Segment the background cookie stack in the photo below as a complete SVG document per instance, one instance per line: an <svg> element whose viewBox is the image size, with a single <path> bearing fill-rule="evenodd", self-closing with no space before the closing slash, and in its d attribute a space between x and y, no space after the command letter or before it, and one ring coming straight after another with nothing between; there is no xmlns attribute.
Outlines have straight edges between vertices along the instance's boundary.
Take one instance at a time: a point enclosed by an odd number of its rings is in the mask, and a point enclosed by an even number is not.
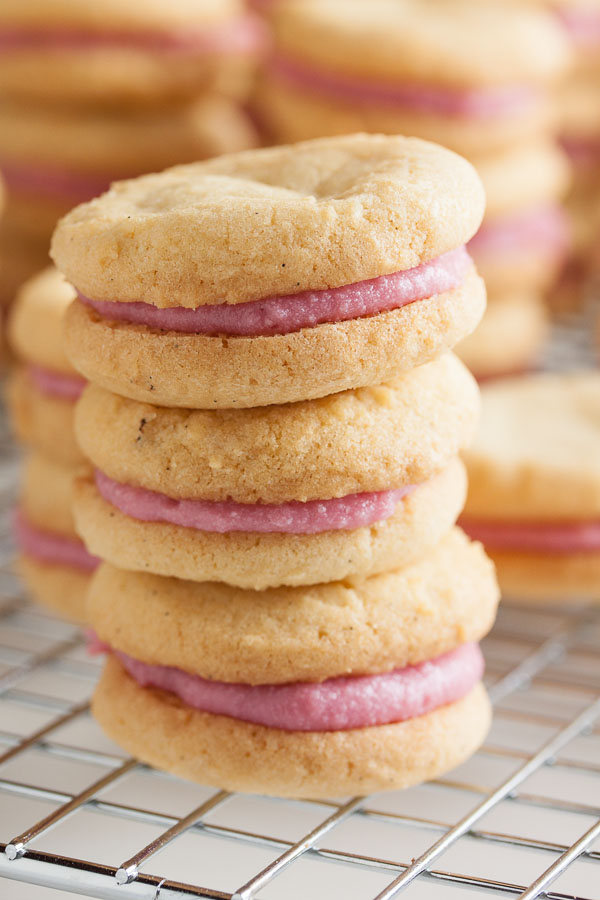
<svg viewBox="0 0 600 900"><path fill-rule="evenodd" d="M249 89L252 71L265 39L259 22L246 13L241 0L190 3L179 0L148 3L83 0L4 0L0 7L0 167L8 184L8 209L0 234L0 265L3 277L0 298L4 304L11 302L15 289L24 279L47 264L49 239L58 218L78 203L104 192L112 180L255 145L255 131L239 106Z"/></svg>
<svg viewBox="0 0 600 900"><path fill-rule="evenodd" d="M72 619L83 621L85 596L91 572L96 568L98 561L87 552L75 529L72 511L74 478L87 466L75 439L74 430L75 404L85 385L66 357L62 347L62 321L65 310L75 297L75 291L54 268L49 268L25 284L18 294L10 320L10 344L18 363L9 376L7 399L14 430L27 451L24 463L20 503L16 516L15 529L20 556L18 567L34 600Z"/></svg>
<svg viewBox="0 0 600 900"><path fill-rule="evenodd" d="M291 0L273 9L275 51L259 84L255 99L257 115L270 139L285 142L360 130L414 135L438 142L464 155L478 167L489 200L483 227L469 247L488 286L489 310L481 328L458 351L478 376L487 377L532 367L545 336L547 315L543 297L561 267L568 245L568 225L560 203L569 185L569 165L557 142L557 111L549 91L564 73L569 59L568 41L552 14L515 4L459 0L442 3L435 0Z"/></svg>
<svg viewBox="0 0 600 900"><path fill-rule="evenodd" d="M53 258L81 293L65 318L70 358L91 383L77 406L76 433L95 470L76 485L75 519L89 550L105 560L91 581L89 620L109 658L94 700L95 714L108 733L139 758L189 778L230 788L294 796L327 796L406 786L449 770L481 744L490 720L477 641L491 628L498 600L493 571L479 544L471 544L453 524L465 498L464 471L458 455L474 433L479 395L472 376L448 349L475 327L485 308L484 288L464 247L479 225L484 206L482 187L469 163L434 145L413 139L358 135L242 154L125 182L64 218L53 238Z"/></svg>

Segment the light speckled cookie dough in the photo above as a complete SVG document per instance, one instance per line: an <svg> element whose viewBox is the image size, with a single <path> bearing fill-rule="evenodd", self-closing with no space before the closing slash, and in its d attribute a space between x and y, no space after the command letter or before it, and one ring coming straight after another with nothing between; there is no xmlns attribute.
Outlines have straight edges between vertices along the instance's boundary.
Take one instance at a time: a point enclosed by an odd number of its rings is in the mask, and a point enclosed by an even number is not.
<svg viewBox="0 0 600 900"><path fill-rule="evenodd" d="M473 517L512 521L543 521L600 519L600 457L597 451L600 446L600 372L589 371L571 373L543 374L510 379L484 386L482 393L483 404L481 421L475 442L464 454L469 474L469 494L464 514Z"/></svg>
<svg viewBox="0 0 600 900"><path fill-rule="evenodd" d="M466 481L463 467L457 461L398 502L391 517L351 530L332 530L311 534L239 532L218 533L162 522L145 522L127 515L102 497L91 477L79 480L75 494L75 513L79 532L91 553L121 568L202 582L216 580L244 588L260 590L281 585L300 585L335 581L358 575L366 576L408 565L430 552L454 524L463 506L466 495Z"/></svg>
<svg viewBox="0 0 600 900"><path fill-rule="evenodd" d="M133 105L172 102L213 89L240 97L248 91L254 67L264 48L264 31L246 17L242 0L212 0L199 3L192 0L160 0L139 4L111 0L100 7L91 0L53 0L49 2L4 0L0 12L0 33L5 39L0 66L0 89L4 95L36 101L68 102L82 104Z"/></svg>
<svg viewBox="0 0 600 900"><path fill-rule="evenodd" d="M178 499L233 500L242 503L276 503L324 499L421 483L445 466L474 436L479 410L479 392L472 376L454 355L450 354L411 371L384 385L345 392L318 400L244 410L192 410L168 409L128 400L91 385L85 391L76 410L76 431L81 447L94 466L114 480L156 491Z"/></svg>
<svg viewBox="0 0 600 900"><path fill-rule="evenodd" d="M543 299L535 294L516 293L504 296L490 297L485 316L475 332L458 345L456 352L469 369L481 380L523 372L535 368L549 331L549 321L546 304Z"/></svg>
<svg viewBox="0 0 600 900"><path fill-rule="evenodd" d="M490 724L490 706L484 689L480 684L462 699L420 717L396 724L337 732L287 732L201 712L185 705L173 695L153 689L141 688L114 658L109 659L93 700L94 715L108 735L141 760L191 780L228 789L275 795L313 798L360 794L378 790L403 788L434 777L453 768L474 752L484 739Z"/></svg>
<svg viewBox="0 0 600 900"><path fill-rule="evenodd" d="M69 537L76 537L77 533L72 511L74 482L78 472L80 476L87 470L84 464L79 470L57 463L40 452L32 452L25 457L22 473L20 495L20 508L27 520L40 529L57 533Z"/></svg>
<svg viewBox="0 0 600 900"><path fill-rule="evenodd" d="M64 353L62 333L64 313L76 296L75 290L54 267L48 267L27 281L18 292L9 322L9 339L13 351L22 361L35 364L57 372L68 374L77 374Z"/></svg>
<svg viewBox="0 0 600 900"><path fill-rule="evenodd" d="M299 0L279 6L274 13L276 57L259 87L256 105L267 129L279 140L298 140L362 129L415 135L440 142L467 155L502 149L551 129L554 118L550 102L541 89L527 102L517 102L485 114L452 113L452 101L464 91L480 91L480 97L495 91L546 87L562 74L569 58L568 43L552 16L545 12L471 0L449 4L408 0L378 0L367 5L359 0ZM403 88L409 94L396 99L396 92Z"/></svg>
<svg viewBox="0 0 600 900"><path fill-rule="evenodd" d="M319 681L335 676L387 671L436 657L467 642L480 640L493 625L498 597L493 568L479 544L469 542L458 528L449 533L429 556L405 570L309 587L283 587L261 592L243 590L215 582L201 584L120 570L105 563L95 574L89 594L88 617L101 640L136 659L153 664L174 666L206 678L245 684Z"/></svg>
<svg viewBox="0 0 600 900"><path fill-rule="evenodd" d="M42 392L33 381L30 373L25 366L16 366L10 374L6 388L6 400L13 429L18 439L26 445L43 453L56 462L68 466L78 466L85 461L75 439L74 430L74 414L75 404L72 400Z"/></svg>
<svg viewBox="0 0 600 900"><path fill-rule="evenodd" d="M90 580L89 573L64 565L59 565L42 562L29 555L23 555L18 558L16 566L18 573L23 580L28 591L36 602L65 618L81 623L85 622L85 603Z"/></svg>

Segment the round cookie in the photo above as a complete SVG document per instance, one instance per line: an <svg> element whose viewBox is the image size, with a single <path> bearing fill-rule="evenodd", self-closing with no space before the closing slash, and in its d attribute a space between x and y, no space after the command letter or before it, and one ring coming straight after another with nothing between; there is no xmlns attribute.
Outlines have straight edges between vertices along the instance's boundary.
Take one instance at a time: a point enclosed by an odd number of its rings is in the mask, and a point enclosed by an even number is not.
<svg viewBox="0 0 600 900"><path fill-rule="evenodd" d="M568 43L559 26L547 12L472 0L444 4L411 0L377 0L367 6L360 0L298 0L278 6L274 14L276 52L259 87L256 102L258 113L276 140L291 141L360 130L410 134L433 140L468 156L499 150L551 130L554 116L544 89L562 74L569 58Z"/></svg>
<svg viewBox="0 0 600 900"><path fill-rule="evenodd" d="M132 111L126 108L90 109L82 110L64 106L57 109L6 101L0 102L0 164L5 176L9 192L7 215L12 229L48 242L58 219L76 205L102 193L117 179L160 170L175 163L188 162L249 148L256 144L256 134L247 116L229 100L213 97L165 108Z"/></svg>
<svg viewBox="0 0 600 900"><path fill-rule="evenodd" d="M53 258L87 300L75 304L67 319L67 342L72 361L89 378L118 393L162 405L205 408L258 406L312 398L386 380L439 354L472 331L484 311L484 287L461 248L479 226L483 211L482 187L469 163L442 149L411 138L354 135L288 147L248 152L118 184L100 199L75 209L60 224L53 238ZM244 329L257 301L268 317L276 306L290 324ZM235 325L206 332L206 326L172 323L209 315L229 316L235 304ZM410 286L403 300L397 299L400 283Z"/></svg>
<svg viewBox="0 0 600 900"><path fill-rule="evenodd" d="M42 562L28 555L22 555L17 559L16 568L18 575L22 578L28 592L36 602L63 617L78 623L84 623L86 597L90 581L90 574L65 565Z"/></svg>
<svg viewBox="0 0 600 900"><path fill-rule="evenodd" d="M120 397L90 384L79 402L76 415L77 438L91 463L115 481L132 484L179 499L194 497L206 500L277 504L292 500L310 501L421 483L449 464L452 458L470 442L475 431L479 409L479 394L473 377L453 354L448 354L382 385L345 392L314 401L244 410L196 410L166 409Z"/></svg>
<svg viewBox="0 0 600 900"><path fill-rule="evenodd" d="M463 518L464 528L475 537L480 536L497 564L501 587L512 597L520 599L541 599L542 592L547 591L546 600L600 599L600 583L597 578L600 556L600 467L596 450L600 439L600 373L590 372L550 374L511 379L486 386L483 391L483 415L478 436L472 448L465 453L469 476L469 494Z"/></svg>
<svg viewBox="0 0 600 900"><path fill-rule="evenodd" d="M84 462L84 458L77 444L74 433L74 401L68 398L54 395L41 390L32 378L31 372L24 366L16 366L10 374L6 389L6 401L13 429L19 441L34 449L41 451L53 460L67 466L78 466Z"/></svg>
<svg viewBox="0 0 600 900"><path fill-rule="evenodd" d="M54 267L48 267L28 280L19 291L9 322L9 338L13 352L21 361L69 375L77 374L64 352L62 332L64 314L77 295L75 290Z"/></svg>
<svg viewBox="0 0 600 900"><path fill-rule="evenodd" d="M456 528L426 558L406 569L348 581L304 587L283 587L260 592L240 590L221 583L196 583L121 570L105 564L98 569L90 586L87 615L101 641L141 662L176 667L208 679L247 684L276 684L301 681L319 681L336 676L383 672L435 658L467 642L478 640L489 631L495 616L498 595L493 569L479 544L472 543ZM143 615L144 629L138 627Z"/></svg>
<svg viewBox="0 0 600 900"><path fill-rule="evenodd" d="M17 570L35 601L67 618L80 622L84 620L85 597L90 579L91 570L68 564L62 561L51 561L45 537L56 543L60 554L62 543L78 545L84 551L83 545L76 532L72 512L73 485L76 474L73 470L54 462L40 453L33 453L26 457L22 476L19 505L19 522L16 531L20 553L17 563ZM27 531L24 543L19 540L24 526ZM41 549L41 555L36 555L36 549Z"/></svg>
<svg viewBox="0 0 600 900"><path fill-rule="evenodd" d="M475 332L464 340L456 349L456 353L480 381L524 372L535 368L549 331L548 313L543 299L535 294L524 293L490 298L485 316Z"/></svg>
<svg viewBox="0 0 600 900"><path fill-rule="evenodd" d="M480 684L461 700L441 707L426 715L397 724L338 732L287 732L193 710L173 696L157 690L140 687L115 659L109 659L93 699L93 713L107 734L141 760L192 780L228 789L287 796L315 798L359 794L380 790L402 788L437 776L461 763L481 744L489 728L491 714L484 688Z"/></svg>
<svg viewBox="0 0 600 900"><path fill-rule="evenodd" d="M130 105L170 103L213 89L237 96L247 92L254 67L264 48L265 34L259 22L246 15L241 0L214 0L192 3L187 0L158 0L143 4L125 4L111 0L100 7L91 0L57 0L40 4L39 0L5 0L0 10L0 33L3 49L0 65L0 90L3 95L43 103L47 101L85 105Z"/></svg>
<svg viewBox="0 0 600 900"><path fill-rule="evenodd" d="M454 524L463 506L466 495L466 479L462 465L456 459L449 467L397 502L390 517L351 529L332 529L311 534L238 531L219 533L162 521L143 521L128 515L103 497L92 477L79 480L75 495L75 512L79 532L91 552L121 568L202 582L216 580L244 588L259 590L280 585L301 585L340 580L360 574L365 576L406 566L429 553Z"/></svg>

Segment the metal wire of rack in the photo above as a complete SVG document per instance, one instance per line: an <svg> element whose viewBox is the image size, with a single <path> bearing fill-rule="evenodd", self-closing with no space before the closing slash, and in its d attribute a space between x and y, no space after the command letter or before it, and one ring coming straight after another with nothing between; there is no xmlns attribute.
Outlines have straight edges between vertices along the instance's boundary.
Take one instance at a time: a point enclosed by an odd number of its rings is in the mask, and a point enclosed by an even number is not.
<svg viewBox="0 0 600 900"><path fill-rule="evenodd" d="M524 900L600 900L600 611L574 605L556 609L506 607L485 644L488 686L495 708L495 722L486 744L469 762L437 781L405 791L337 801L294 801L239 795L188 784L130 759L100 733L89 713L88 701L101 664L85 654L82 637L75 627L58 621L28 603L11 571L9 511L15 480L15 462L5 433L0 433L0 708L0 897L10 896L1 886L22 882L104 900L226 900L334 898L349 900L466 900L512 896ZM580 365L585 363L581 326L563 328L554 359L574 359L565 349L565 333Z"/></svg>

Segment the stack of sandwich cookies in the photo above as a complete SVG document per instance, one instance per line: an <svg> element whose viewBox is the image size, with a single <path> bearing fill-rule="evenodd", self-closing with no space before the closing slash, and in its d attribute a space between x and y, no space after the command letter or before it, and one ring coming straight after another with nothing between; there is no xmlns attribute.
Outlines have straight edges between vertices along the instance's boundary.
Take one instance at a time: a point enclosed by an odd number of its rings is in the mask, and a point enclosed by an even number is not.
<svg viewBox="0 0 600 900"><path fill-rule="evenodd" d="M114 185L107 194L73 211L53 237L53 253L80 294L66 318L66 333L71 360L89 380L121 395L162 405L201 408L238 408L292 402L386 381L445 352L474 329L485 310L485 290L465 247L481 222L484 200L481 186L467 162L428 143L396 137L352 136L236 155Z"/></svg>
<svg viewBox="0 0 600 900"><path fill-rule="evenodd" d="M91 552L121 568L201 581L217 580L256 591L275 586L311 584L402 568L432 551L452 526L464 504L466 488L463 468L456 455L472 441L479 406L477 387L457 358L447 355L396 378L385 385L348 391L316 401L235 411L167 409L121 398L93 385L87 389L78 407L76 429L81 447L96 471L77 485L75 509L78 528Z"/></svg>
<svg viewBox="0 0 600 900"><path fill-rule="evenodd" d="M103 193L112 181L257 145L256 131L242 107L265 41L263 22L245 10L242 0L216 0L194 4L182 0L124 4L115 0L99 5L91 0L26 0L22 3L8 0L0 5L0 166L8 186L7 214L0 238L0 258L11 257L16 244L25 278L46 264L50 238L57 220L75 205ZM13 302L18 271L4 289L7 302ZM46 258L40 261L40 247Z"/></svg>
<svg viewBox="0 0 600 900"><path fill-rule="evenodd" d="M76 532L72 514L74 480L86 467L86 462L77 445L74 433L74 413L76 401L85 387L85 382L72 367L62 350L62 320L66 309L76 296L74 290L55 269L49 268L27 282L19 292L9 323L10 346L18 362L9 377L7 397L12 423L18 438L27 448L22 481L20 503L15 519L15 531L20 554L19 569L34 599L70 618L82 620L85 594L90 574L99 562L87 550Z"/></svg>
<svg viewBox="0 0 600 900"><path fill-rule="evenodd" d="M475 370L478 376L498 375L534 366L545 332L538 324L545 315L542 294L554 281L564 261L569 243L569 225L560 203L569 185L569 165L557 142L557 115L550 89L566 68L569 44L554 17L540 9L523 9L522 5L464 0L443 4L428 0L378 0L367 5L361 0L292 0L274 8L275 51L255 96L258 118L277 141L289 141L362 129L415 135L446 145L470 159L482 177L488 198L485 221L469 248L489 291L491 321L485 331L475 334L465 352L465 359L484 366ZM518 332L528 336L503 356L498 353L487 359L490 332L496 325L505 330L516 322Z"/></svg>
<svg viewBox="0 0 600 900"><path fill-rule="evenodd" d="M491 627L498 598L493 569L480 548L453 526L465 496L464 472L458 457L473 432L478 401L474 379L448 349L474 328L485 304L484 290L465 249L483 214L482 188L471 166L452 153L415 139L358 135L238 155L116 185L106 195L71 212L57 227L52 255L80 293L66 318L67 352L89 381L76 412L76 434L94 470L77 480L74 518L89 550L104 559L90 587L88 617L108 661L94 700L94 713L110 735L145 761L195 780L228 788L304 797L319 797L406 786L446 771L479 747L489 724L489 705L481 684L482 660L477 643Z"/></svg>
<svg viewBox="0 0 600 900"><path fill-rule="evenodd" d="M547 374L509 380L483 388L483 415L477 440L465 455L469 476L469 494L461 524L470 536L482 541L496 565L501 588L508 598L527 602L579 602L600 600L600 470L597 451L600 438L600 375L592 371L572 374Z"/></svg>

